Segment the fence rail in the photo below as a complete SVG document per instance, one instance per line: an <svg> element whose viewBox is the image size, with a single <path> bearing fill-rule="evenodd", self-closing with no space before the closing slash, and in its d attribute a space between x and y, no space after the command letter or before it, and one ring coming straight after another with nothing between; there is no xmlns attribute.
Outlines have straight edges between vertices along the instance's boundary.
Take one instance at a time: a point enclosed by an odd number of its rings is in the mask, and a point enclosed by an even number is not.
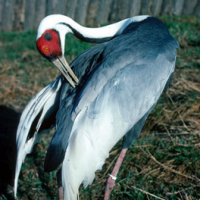
<svg viewBox="0 0 200 200"><path fill-rule="evenodd" d="M16 31L32 29L34 30L37 29L38 25L42 18L48 15L57 13L66 15L70 17L79 23L84 25L86 24L92 26L116 21L132 16L141 14L144 15L148 14L153 16L166 15L193 15L200 16L200 0L0 0L0 31L9 31L16 30Z"/></svg>

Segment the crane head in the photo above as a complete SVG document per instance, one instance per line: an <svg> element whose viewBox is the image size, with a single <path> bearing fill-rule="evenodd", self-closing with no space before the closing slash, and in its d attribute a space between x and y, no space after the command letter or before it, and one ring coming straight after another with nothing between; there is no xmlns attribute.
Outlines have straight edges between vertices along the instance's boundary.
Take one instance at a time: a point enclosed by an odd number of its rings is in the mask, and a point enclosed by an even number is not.
<svg viewBox="0 0 200 200"><path fill-rule="evenodd" d="M40 25L38 29L38 33L36 41L36 45L39 52L56 66L64 76L68 82L69 82L72 87L75 87L75 83L78 83L78 79L72 70L64 57L64 51L65 39L66 29L64 32L59 26L55 27L50 27L46 26L46 21L48 22L47 20L43 20Z"/></svg>
<svg viewBox="0 0 200 200"><path fill-rule="evenodd" d="M41 54L49 60L52 61L57 58L61 57L62 56L62 52L61 48L60 41L58 33L54 30L49 29L51 30L46 30L40 38L36 41L37 48Z"/></svg>

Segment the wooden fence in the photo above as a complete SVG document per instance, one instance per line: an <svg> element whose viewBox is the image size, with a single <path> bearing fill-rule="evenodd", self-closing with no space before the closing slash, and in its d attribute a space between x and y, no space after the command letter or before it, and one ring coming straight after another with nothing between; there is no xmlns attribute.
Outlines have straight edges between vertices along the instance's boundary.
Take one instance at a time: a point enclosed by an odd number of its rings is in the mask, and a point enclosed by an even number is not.
<svg viewBox="0 0 200 200"><path fill-rule="evenodd" d="M32 29L37 29L38 25L42 18L48 15L57 13L66 15L70 17L79 23L85 25L98 26L96 25L117 21L131 16L143 14L144 15L148 14L153 16L166 15L195 15L200 16L200 0L0 0L0 31L9 31L16 30L18 31Z"/></svg>

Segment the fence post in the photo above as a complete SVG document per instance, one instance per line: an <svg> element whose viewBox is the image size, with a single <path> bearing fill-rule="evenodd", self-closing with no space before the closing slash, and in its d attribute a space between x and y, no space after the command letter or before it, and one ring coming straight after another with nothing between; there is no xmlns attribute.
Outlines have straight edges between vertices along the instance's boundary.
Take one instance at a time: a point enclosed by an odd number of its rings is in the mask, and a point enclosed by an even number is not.
<svg viewBox="0 0 200 200"><path fill-rule="evenodd" d="M130 4L131 0L119 0L120 8L119 10L120 12L119 11L120 19L124 19L130 17L129 15L130 11L129 13L130 9Z"/></svg>
<svg viewBox="0 0 200 200"><path fill-rule="evenodd" d="M118 12L119 14L119 6L120 8L119 0L113 0L111 6L111 11L109 15L109 21L111 22L118 21L120 18Z"/></svg>
<svg viewBox="0 0 200 200"><path fill-rule="evenodd" d="M65 12L66 4L66 0L46 0L46 17L47 15L56 14L64 14Z"/></svg>
<svg viewBox="0 0 200 200"><path fill-rule="evenodd" d="M87 12L89 1L90 0L78 0L76 8L75 16L74 20L75 18L75 21L83 25L84 23L85 25Z"/></svg>
<svg viewBox="0 0 200 200"><path fill-rule="evenodd" d="M96 18L95 23L99 25L100 24L102 24L108 22L108 19L110 10L111 0L99 0L98 7L97 15Z"/></svg>
<svg viewBox="0 0 200 200"><path fill-rule="evenodd" d="M145 15L149 14L150 9L149 6L151 2L148 0L141 0L141 10L140 14Z"/></svg>
<svg viewBox="0 0 200 200"><path fill-rule="evenodd" d="M86 24L93 25L95 24L95 22L98 12L99 8L98 10L99 6L99 0L90 0L89 2L87 14L86 20Z"/></svg>
<svg viewBox="0 0 200 200"><path fill-rule="evenodd" d="M194 10L194 14L200 17L200 1L198 1L198 2L195 9Z"/></svg>
<svg viewBox="0 0 200 200"><path fill-rule="evenodd" d="M45 16L46 12L46 0L37 0L36 3L35 14L34 27L35 31L37 29L40 22Z"/></svg>
<svg viewBox="0 0 200 200"><path fill-rule="evenodd" d="M131 2L130 7L130 16L134 16L139 15L141 8L141 0L135 0Z"/></svg>
<svg viewBox="0 0 200 200"><path fill-rule="evenodd" d="M150 11L151 9L150 14L154 16L158 16L161 12L161 11L163 0L153 0L152 4L150 6Z"/></svg>
<svg viewBox="0 0 200 200"><path fill-rule="evenodd" d="M66 11L66 15L73 19L75 19L75 14L77 3L78 0L67 0Z"/></svg>
<svg viewBox="0 0 200 200"><path fill-rule="evenodd" d="M198 0L186 0L184 6L183 11L183 15L189 15L193 13L196 6L197 6Z"/></svg>
<svg viewBox="0 0 200 200"><path fill-rule="evenodd" d="M172 14L179 15L182 13L184 5L184 0L181 0L177 1L173 1L172 7L173 6L172 10Z"/></svg>
<svg viewBox="0 0 200 200"><path fill-rule="evenodd" d="M172 7L172 0L163 0L162 9L161 13L162 15L166 15L170 14Z"/></svg>
<svg viewBox="0 0 200 200"><path fill-rule="evenodd" d="M33 29L34 26L35 16L36 0L26 0L25 13L24 28L24 30Z"/></svg>
<svg viewBox="0 0 200 200"><path fill-rule="evenodd" d="M24 22L23 19L24 21L25 4L25 0L16 0L15 4L14 13L14 21L13 30L21 30L23 29L22 24Z"/></svg>
<svg viewBox="0 0 200 200"><path fill-rule="evenodd" d="M5 31L11 31L13 27L13 18L14 10L15 0L4 0L3 6L2 19L2 30Z"/></svg>
<svg viewBox="0 0 200 200"><path fill-rule="evenodd" d="M2 29L2 14L4 1L2 0L0 0L0 32Z"/></svg>

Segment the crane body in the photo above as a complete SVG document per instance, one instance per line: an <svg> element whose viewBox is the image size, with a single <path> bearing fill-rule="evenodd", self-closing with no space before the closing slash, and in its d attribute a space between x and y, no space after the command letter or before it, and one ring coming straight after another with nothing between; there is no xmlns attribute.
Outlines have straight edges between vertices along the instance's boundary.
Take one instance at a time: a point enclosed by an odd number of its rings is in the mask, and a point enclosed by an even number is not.
<svg viewBox="0 0 200 200"><path fill-rule="evenodd" d="M175 67L176 53L176 48L178 48L178 42L172 37L164 24L156 18L148 16L139 16L127 19L114 24L99 28L86 28L79 25L69 18L61 15L53 15L44 19L41 23L38 30L37 40L38 50L43 54L43 50L46 46L45 40L51 38L46 34L52 34L52 30L57 32L60 42L60 52L58 51L43 55L60 69L63 75L59 76L56 80L40 92L32 99L23 112L18 129L17 136L18 155L17 159L15 185L15 194L16 196L18 178L21 166L26 154L30 152L38 137L40 132L49 128L56 124L56 131L53 137L46 156L44 167L46 171L56 170L62 163L62 183L65 200L73 200L77 199L78 189L82 182L85 187L92 183L95 177L95 171L100 170L114 145L123 137L122 149L128 149L132 144L140 133L149 114L152 111L164 89L168 87L171 81ZM89 42L99 42L100 44L91 48L80 55L69 65L74 73L69 75L63 67L66 63L62 60L63 56L65 39L64 37L66 33L70 33L83 40ZM48 45L48 49L54 48Z"/></svg>

